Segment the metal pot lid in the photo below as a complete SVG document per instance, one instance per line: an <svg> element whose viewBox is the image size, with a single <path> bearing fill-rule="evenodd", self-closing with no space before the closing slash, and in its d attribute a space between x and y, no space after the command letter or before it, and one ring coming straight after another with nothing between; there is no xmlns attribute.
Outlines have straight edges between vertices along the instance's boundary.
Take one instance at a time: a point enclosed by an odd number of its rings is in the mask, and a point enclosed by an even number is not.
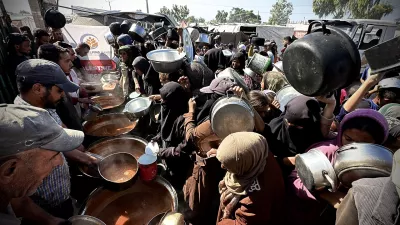
<svg viewBox="0 0 400 225"><path fill-rule="evenodd" d="M194 58L194 51L192 42L191 37L189 31L185 28L184 28L182 33L183 39L184 50L186 54L186 56L189 62L192 62Z"/></svg>

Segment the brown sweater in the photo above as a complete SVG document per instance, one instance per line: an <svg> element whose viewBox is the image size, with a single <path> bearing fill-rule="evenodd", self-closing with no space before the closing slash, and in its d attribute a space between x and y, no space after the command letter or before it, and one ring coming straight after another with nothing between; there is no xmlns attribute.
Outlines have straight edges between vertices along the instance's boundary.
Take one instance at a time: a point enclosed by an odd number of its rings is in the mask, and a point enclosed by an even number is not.
<svg viewBox="0 0 400 225"><path fill-rule="evenodd" d="M284 217L284 211L283 207L285 195L285 189L282 174L279 166L271 152L269 152L266 165L263 173L258 176L258 181L260 186L260 190L251 192L240 201L237 205L237 209L235 213L235 219L225 219L219 222L218 225L280 225L285 224Z"/></svg>

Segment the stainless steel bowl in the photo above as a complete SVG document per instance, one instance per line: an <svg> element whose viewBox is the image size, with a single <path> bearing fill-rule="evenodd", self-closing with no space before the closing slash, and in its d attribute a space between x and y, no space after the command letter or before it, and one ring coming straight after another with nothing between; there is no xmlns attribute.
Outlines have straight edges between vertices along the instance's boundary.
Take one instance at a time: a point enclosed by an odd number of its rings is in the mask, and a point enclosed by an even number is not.
<svg viewBox="0 0 400 225"><path fill-rule="evenodd" d="M133 99L126 104L124 109L123 112L126 113L132 114L134 117L139 118L149 113L150 109L151 102L148 97L139 97L134 99Z"/></svg>
<svg viewBox="0 0 400 225"><path fill-rule="evenodd" d="M157 50L154 50L147 53L147 57L151 63L155 71L159 72L160 73L172 73L177 71L181 66L185 56L185 53L180 53L176 50L172 49L161 49Z"/></svg>

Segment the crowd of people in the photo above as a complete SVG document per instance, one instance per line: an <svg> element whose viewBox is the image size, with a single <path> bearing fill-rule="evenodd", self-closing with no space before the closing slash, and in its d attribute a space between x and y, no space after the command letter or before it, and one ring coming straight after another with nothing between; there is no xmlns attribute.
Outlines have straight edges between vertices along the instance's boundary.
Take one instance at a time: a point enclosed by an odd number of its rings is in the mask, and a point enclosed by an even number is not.
<svg viewBox="0 0 400 225"><path fill-rule="evenodd" d="M319 224L356 225L399 224L400 182L399 175L400 153L396 152L400 145L400 79L398 71L371 75L368 68L360 81L329 96L310 97L302 95L293 98L285 105L276 98L276 93L290 85L283 72L282 63L286 48L294 41L290 36L283 39L285 47L279 56L275 40L266 40L264 46L257 46L248 41L243 41L236 47L231 43L224 49L220 36L216 36L211 43L194 43L194 62L183 62L181 69L169 74L156 72L145 55L156 48L154 43L148 42L137 44L128 34L120 34L114 46L114 53L120 60L117 69L121 77L116 92L125 97L130 93L137 92L161 103L160 124L152 140L160 143L159 157L167 167L165 177L181 195L182 207L180 211L188 224L249 225ZM0 224L20 224L22 219L22 224L62 224L74 214L69 162L93 167L99 160L84 153L82 125L82 114L92 102L87 91L79 85L84 79L84 70L80 60L88 54L90 47L83 42L75 48L63 40L61 29L35 30L32 35L29 30L21 28L19 33L10 34L8 45L9 57L8 74L19 94L12 104L0 104ZM314 149L323 153L332 163L336 150L349 143L370 143L384 146L394 153L392 177L360 179L350 188L342 186L335 193L325 189L308 191L295 170L296 156ZM247 100L251 105L255 124L253 132L240 132L231 134L222 139L214 133L211 123L211 112L216 102L229 92ZM256 74L246 68L247 60L257 53L270 59L271 64L267 66L265 74ZM170 29L165 36L163 44L157 47L181 50L182 34L181 29ZM227 70L237 74L238 78L225 75ZM226 49L233 55L227 57Z"/></svg>

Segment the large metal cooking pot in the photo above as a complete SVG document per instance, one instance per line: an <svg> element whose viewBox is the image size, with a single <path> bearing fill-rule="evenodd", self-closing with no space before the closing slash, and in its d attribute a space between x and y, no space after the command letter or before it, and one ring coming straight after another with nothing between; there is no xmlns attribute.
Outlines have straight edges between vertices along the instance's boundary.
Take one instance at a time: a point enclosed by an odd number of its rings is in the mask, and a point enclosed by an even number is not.
<svg viewBox="0 0 400 225"><path fill-rule="evenodd" d="M109 45L113 45L117 42L115 42L115 38L113 34L112 35L111 31L110 31L106 33L105 32L104 37L106 41Z"/></svg>
<svg viewBox="0 0 400 225"><path fill-rule="evenodd" d="M126 152L134 156L138 160L140 156L144 154L146 146L148 143L147 141L139 137L131 136L126 136L128 137L108 138L99 140L93 143L88 147L87 152L93 153L102 157L106 157L112 154L122 152ZM92 174L89 169L85 166L80 166L79 168L81 172L85 175L89 177L98 177L98 173Z"/></svg>
<svg viewBox="0 0 400 225"><path fill-rule="evenodd" d="M254 114L252 110L252 106L243 99L235 96L230 96L226 97L222 97L216 101L212 107L210 119L211 125L213 131L219 138L223 139L230 134L238 132L247 131L253 131L255 126L254 119Z"/></svg>
<svg viewBox="0 0 400 225"><path fill-rule="evenodd" d="M147 53L147 57L151 63L155 71L159 72L160 73L172 73L177 71L181 66L185 56L185 53L180 53L176 50L172 49L157 49L159 50L154 50Z"/></svg>
<svg viewBox="0 0 400 225"><path fill-rule="evenodd" d="M147 34L146 30L142 27L140 23L136 23L131 26L128 32L128 33L132 38L132 39L141 43L144 43L145 39L145 38Z"/></svg>
<svg viewBox="0 0 400 225"><path fill-rule="evenodd" d="M99 188L90 194L86 203L82 208L80 214L93 216L102 220L105 224L110 225L118 224L131 225L147 224L154 217L161 213L169 211L176 212L178 209L178 198L176 192L170 183L161 177L157 177L154 181L145 183L138 179L136 183L130 188L126 190L118 192L114 192L101 188Z"/></svg>
<svg viewBox="0 0 400 225"><path fill-rule="evenodd" d="M125 100L124 99L123 97L114 95L107 95L103 96L95 96L91 97L91 101L92 99L94 103L99 105L103 110L115 108L123 104Z"/></svg>
<svg viewBox="0 0 400 225"><path fill-rule="evenodd" d="M249 68L256 73L261 75L265 73L272 62L271 63L271 58L263 56L263 55L256 53L255 53L249 61L247 65L248 69Z"/></svg>
<svg viewBox="0 0 400 225"><path fill-rule="evenodd" d="M98 165L98 172L101 177L104 181L104 187L111 190L115 191L119 191L124 190L132 186L136 181L138 177L137 172L138 174L138 161L132 154L124 152L115 153L103 158Z"/></svg>
<svg viewBox="0 0 400 225"><path fill-rule="evenodd" d="M351 187L352 183L353 182L359 179L364 178L385 177L390 176L392 168L393 158L393 153L389 150L382 146L373 144L359 143L354 143L342 147L336 151L334 164L333 166L340 182L347 187Z"/></svg>
<svg viewBox="0 0 400 225"><path fill-rule="evenodd" d="M311 149L311 150L305 153L296 156L295 166L299 177L307 189L312 191L321 188L328 187L332 191L336 191L337 187L337 177L333 168L330 162L325 155L321 152L315 149Z"/></svg>
<svg viewBox="0 0 400 225"><path fill-rule="evenodd" d="M83 130L86 135L97 137L113 137L128 133L134 129L137 124L137 120L133 121L129 120L127 116L119 113L113 114L107 114L99 116L94 119L90 121L85 121L83 124Z"/></svg>
<svg viewBox="0 0 400 225"><path fill-rule="evenodd" d="M308 34L292 43L285 51L283 59L283 68L286 76L291 85L299 92L308 96L317 96L326 95L332 91L340 89L349 85L354 81L358 79L361 66L360 56L356 46L350 37L345 33L339 29L331 26L327 27L323 21L316 21L309 24ZM319 28L312 30L313 25L320 24Z"/></svg>

